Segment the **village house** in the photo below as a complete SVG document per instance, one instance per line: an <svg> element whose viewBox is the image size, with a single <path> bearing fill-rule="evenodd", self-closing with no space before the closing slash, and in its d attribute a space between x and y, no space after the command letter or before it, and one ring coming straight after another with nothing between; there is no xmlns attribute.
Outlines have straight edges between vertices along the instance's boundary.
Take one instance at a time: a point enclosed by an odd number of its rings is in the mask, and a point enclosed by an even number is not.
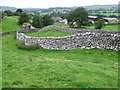
<svg viewBox="0 0 120 90"><path fill-rule="evenodd" d="M63 19L60 17L52 17L52 19L53 19L55 23L61 23L68 24L68 23L67 19Z"/></svg>
<svg viewBox="0 0 120 90"><path fill-rule="evenodd" d="M116 18L113 18L103 17L101 18L105 20L105 24L114 23L118 23L120 21ZM55 23L59 23L68 24L68 23L67 19L63 19L60 17L52 17L52 19L53 19ZM89 21L93 23L94 23L100 18L97 16L88 16Z"/></svg>
<svg viewBox="0 0 120 90"><path fill-rule="evenodd" d="M55 23L60 23L61 20L62 22L62 18L60 17L52 17L52 19L53 19Z"/></svg>
<svg viewBox="0 0 120 90"><path fill-rule="evenodd" d="M98 19L98 17L96 16L88 16L89 21L92 21L90 22L95 23Z"/></svg>
<svg viewBox="0 0 120 90"><path fill-rule="evenodd" d="M68 24L68 23L67 19L63 19L59 22L61 23Z"/></svg>
<svg viewBox="0 0 120 90"><path fill-rule="evenodd" d="M25 30L27 30L31 28L31 26L29 24L25 23L22 24L22 29Z"/></svg>
<svg viewBox="0 0 120 90"><path fill-rule="evenodd" d="M23 23L21 27L22 27L23 30L35 29L36 28L30 25L31 24Z"/></svg>
<svg viewBox="0 0 120 90"><path fill-rule="evenodd" d="M118 19L116 18L103 18L106 22L111 23L118 23Z"/></svg>
<svg viewBox="0 0 120 90"><path fill-rule="evenodd" d="M106 24L111 23L118 23L120 21L116 18L112 18L102 17L102 19L104 19ZM100 18L97 16L88 16L88 19L93 23L94 23Z"/></svg>

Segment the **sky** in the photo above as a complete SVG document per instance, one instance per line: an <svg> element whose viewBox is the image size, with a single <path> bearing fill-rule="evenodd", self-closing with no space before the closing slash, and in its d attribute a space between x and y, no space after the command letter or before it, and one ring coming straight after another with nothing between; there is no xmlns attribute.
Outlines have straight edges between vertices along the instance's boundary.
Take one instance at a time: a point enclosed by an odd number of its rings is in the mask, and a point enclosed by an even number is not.
<svg viewBox="0 0 120 90"><path fill-rule="evenodd" d="M57 7L65 7L80 6L86 6L95 5L99 5L114 4L118 4L118 3L120 0L0 0L0 6L9 6L19 8L42 8Z"/></svg>

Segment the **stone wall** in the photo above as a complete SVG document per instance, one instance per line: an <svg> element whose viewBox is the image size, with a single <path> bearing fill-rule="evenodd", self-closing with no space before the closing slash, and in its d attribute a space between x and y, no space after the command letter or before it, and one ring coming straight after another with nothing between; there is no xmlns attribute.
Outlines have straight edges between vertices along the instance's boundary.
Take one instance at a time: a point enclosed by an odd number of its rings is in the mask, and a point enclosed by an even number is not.
<svg viewBox="0 0 120 90"><path fill-rule="evenodd" d="M34 32L39 32L37 31L41 29L37 28L36 29L32 29L24 30L17 30L4 32L0 33L0 35L4 35L14 33L18 32L21 33Z"/></svg>
<svg viewBox="0 0 120 90"><path fill-rule="evenodd" d="M120 50L119 48L120 40L120 34L119 36L118 31L103 30L99 31L101 30L94 30L96 29L90 30L91 29L85 30L79 30L75 29L77 30L70 28L62 28L61 30L61 27L52 26L53 27L52 28L65 32L74 33L75 35L68 36L62 37L34 37L26 36L26 35L22 33L18 33L17 31L17 36L15 37L19 40L25 40L25 45L37 44L41 47L45 49L62 50L80 49L90 49L94 48L103 49L109 49L116 50L116 51ZM51 26L47 26L49 27L45 27L42 29L41 29L37 31L42 31L46 29L50 29L51 27Z"/></svg>

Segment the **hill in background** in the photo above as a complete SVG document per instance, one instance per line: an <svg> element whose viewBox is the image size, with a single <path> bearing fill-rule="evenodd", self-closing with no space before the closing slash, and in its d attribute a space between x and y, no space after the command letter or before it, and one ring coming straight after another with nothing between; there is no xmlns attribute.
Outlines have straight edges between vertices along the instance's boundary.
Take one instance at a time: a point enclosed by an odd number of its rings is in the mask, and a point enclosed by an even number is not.
<svg viewBox="0 0 120 90"><path fill-rule="evenodd" d="M71 11L73 9L77 8L77 6L73 7L59 7L45 8L22 8L23 10L30 11L39 11L43 12L41 11L46 12L44 11L48 12L50 11L61 10L59 9L63 10L66 10ZM91 10L99 9L103 9L101 8L108 9L118 9L118 5L116 4L112 4L114 5L98 5L86 6L82 6L85 7L87 9L93 9ZM0 11L11 10L11 11L15 11L19 8L6 6L1 6L0 5L1 9ZM81 7L81 6L80 5L80 7Z"/></svg>
<svg viewBox="0 0 120 90"><path fill-rule="evenodd" d="M10 10L14 12L18 9L14 7L4 6L0 6L0 11Z"/></svg>

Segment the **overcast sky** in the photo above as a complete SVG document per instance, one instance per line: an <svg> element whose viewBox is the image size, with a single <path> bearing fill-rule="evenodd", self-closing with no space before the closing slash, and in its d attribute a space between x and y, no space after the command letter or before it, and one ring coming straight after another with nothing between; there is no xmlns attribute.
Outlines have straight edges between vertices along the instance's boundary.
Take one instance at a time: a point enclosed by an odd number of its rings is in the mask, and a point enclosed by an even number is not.
<svg viewBox="0 0 120 90"><path fill-rule="evenodd" d="M101 4L99 5L112 4L118 4L119 0L0 0L0 6L8 6L20 8L42 8L57 7L64 7L79 6L85 6L92 5L96 5Z"/></svg>

